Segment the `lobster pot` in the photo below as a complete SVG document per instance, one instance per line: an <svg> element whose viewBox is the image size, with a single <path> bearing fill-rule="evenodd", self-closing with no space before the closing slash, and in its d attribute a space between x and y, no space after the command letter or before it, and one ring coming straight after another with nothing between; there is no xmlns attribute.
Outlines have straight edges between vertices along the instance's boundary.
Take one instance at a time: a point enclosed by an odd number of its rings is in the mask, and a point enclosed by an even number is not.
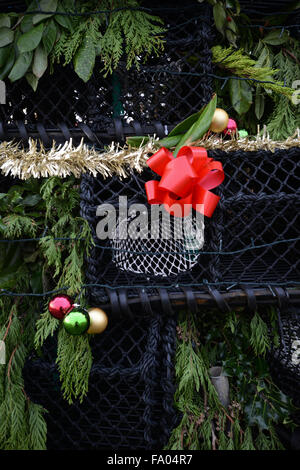
<svg viewBox="0 0 300 470"><path fill-rule="evenodd" d="M143 135L149 132L163 137L166 133L168 125L174 125L198 110L210 100L213 93L211 51L213 41L212 16L210 5L200 3L195 0L189 1L175 8L173 2L165 1L163 7L159 1L155 0L151 2L145 2L143 6L149 9L153 8L152 14L162 18L166 29L164 50L157 56L153 54L145 60L141 55L139 69L135 66L127 70L125 61L121 60L117 69L105 78L99 72L104 66L98 61L90 79L86 84L78 77L71 66L64 67L55 66L53 75L45 74L39 81L39 85L35 93L25 79L12 83L7 82L6 105L0 105L0 139L7 140L16 137L26 143L30 134L40 138L44 144L51 146L53 137L57 142L64 142L72 137L74 143L79 143L82 133L86 140L100 147L117 139L123 141L125 132L130 135Z"/></svg>
<svg viewBox="0 0 300 470"><path fill-rule="evenodd" d="M300 393L299 395L300 384L300 313L299 309L288 308L283 314L282 312L279 318L279 328L280 340L277 348L274 347L270 355L270 365L274 381L284 393L292 398L296 407L300 408ZM300 417L298 412L297 422L300 424Z"/></svg>
<svg viewBox="0 0 300 470"><path fill-rule="evenodd" d="M226 177L224 183L213 191L220 195L221 199L212 217L196 227L196 237L178 240L122 238L122 227L117 226L110 239L99 239L97 232L102 219L97 214L97 208L107 203L116 210L116 219L121 209L119 202L125 195L128 213L133 204L141 204L150 211L145 192L145 182L157 177L148 167L141 174L134 171L124 180L116 176L108 178L84 176L81 183L81 213L90 223L95 243L88 260L86 273L89 284L95 284L89 290L93 303L105 303L110 300L105 287L113 288L117 296L119 287L125 288L127 297L137 296L138 288L145 289L154 295L167 286L168 292L175 292L194 285L193 290L205 291L209 285L224 289L233 285L246 285L254 287L279 286L283 283L293 286L299 280L299 204L299 148L286 150L247 152L239 151L228 153L218 150L208 151L208 156L222 162ZM191 229L196 225L195 214L191 218ZM126 227L130 229L130 216L125 217ZM172 225L176 226L176 217L171 217ZM150 232L149 224L143 230Z"/></svg>
<svg viewBox="0 0 300 470"><path fill-rule="evenodd" d="M119 196L127 196L128 207L137 203L147 205L144 183L156 177L148 167L141 174L134 171L124 180L116 176L109 178L83 176L81 184L81 214L89 221L94 237L95 244L88 259L86 277L91 286L88 290L92 304L108 304L113 311L122 311L126 316L129 311L136 313L160 302L162 315L171 309L167 299L173 295L180 294L188 298L191 292L200 294L217 286L220 291L241 286L243 288L268 287L271 297L274 293L272 288L279 292L281 285L296 286L299 279L300 227L299 148L284 150L248 152L238 151L227 153L220 150L208 151L208 156L222 162L226 177L224 183L214 191L222 197L211 219L206 218L204 230L204 244L199 244L196 250L176 253L167 246L160 239L155 246L152 241L114 239L101 241L97 236L97 207L106 202L118 208ZM272 349L270 363L271 371L281 389L292 397L300 385L298 367L295 363L299 338L299 317L283 317L280 349ZM184 255L186 263L182 263Z"/></svg>

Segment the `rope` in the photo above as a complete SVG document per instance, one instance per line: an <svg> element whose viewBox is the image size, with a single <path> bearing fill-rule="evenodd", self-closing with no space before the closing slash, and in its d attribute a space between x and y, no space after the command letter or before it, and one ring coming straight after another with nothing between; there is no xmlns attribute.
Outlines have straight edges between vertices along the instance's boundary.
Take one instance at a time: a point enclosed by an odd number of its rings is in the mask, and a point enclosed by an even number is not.
<svg viewBox="0 0 300 470"><path fill-rule="evenodd" d="M260 249L265 248L284 243L291 243L295 242L300 241L300 237L296 237L296 238L277 240L276 241L259 245L255 245L252 240L251 244L241 249L232 251L225 251L221 250L215 251L205 251L199 250L201 254L206 255L232 255L249 251L256 249ZM104 246L98 244L94 244L95 247L105 250L109 250L128 253L133 254L167 254L188 253L191 251L187 250L178 250L174 252L168 251L165 252L161 251L158 252L154 251L134 251L117 248L116 247ZM36 237L38 238L18 239L0 239L0 243L4 243L33 242L42 240L46 237ZM57 241L85 241L87 238L73 237L51 237L52 240Z"/></svg>
<svg viewBox="0 0 300 470"><path fill-rule="evenodd" d="M82 285L81 290L91 287L98 287L104 289L108 289L113 291L121 289L168 289L168 290L186 287L196 287L194 288L214 286L216 287L231 286L226 288L227 291L236 286L243 285L257 287L270 287L270 282L258 282L240 281L232 285L232 281L210 282L204 280L202 282L183 284L154 285L145 285L135 284L134 286L130 285L123 285L113 286L106 284L91 283ZM46 291L41 293L17 293L4 289L0 289L0 296L19 297L44 297L68 290L70 286L64 286L58 289L50 291ZM287 281L283 282L272 282L272 287L289 287L287 286L295 287L300 285L300 281Z"/></svg>

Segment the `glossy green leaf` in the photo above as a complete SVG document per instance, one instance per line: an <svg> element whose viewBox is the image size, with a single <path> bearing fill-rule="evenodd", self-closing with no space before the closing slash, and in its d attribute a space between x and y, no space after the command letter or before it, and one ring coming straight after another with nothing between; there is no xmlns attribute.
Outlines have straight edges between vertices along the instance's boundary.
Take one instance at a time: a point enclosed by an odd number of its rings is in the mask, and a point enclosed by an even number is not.
<svg viewBox="0 0 300 470"><path fill-rule="evenodd" d="M233 18L231 22L227 22L226 29L226 36L228 40L232 45L236 47L237 31L237 26Z"/></svg>
<svg viewBox="0 0 300 470"><path fill-rule="evenodd" d="M43 11L55 12L57 8L57 0L40 0L39 3L40 9ZM33 24L37 24L52 16L53 16L53 12L48 14L38 14L34 15L32 20Z"/></svg>
<svg viewBox="0 0 300 470"><path fill-rule="evenodd" d="M168 148L169 149L175 147L180 141L183 138L184 134L180 134L178 135L170 136L170 135L158 141L159 146Z"/></svg>
<svg viewBox="0 0 300 470"><path fill-rule="evenodd" d="M28 32L33 27L32 16L28 14L29 15L25 15L21 22L20 27L21 32L24 33Z"/></svg>
<svg viewBox="0 0 300 470"><path fill-rule="evenodd" d="M185 145L189 145L193 142L197 140L202 138L204 134L208 131L216 108L217 101L217 97L215 94L212 99L203 109L198 119L182 137L176 147L174 152L174 156L176 156L180 148Z"/></svg>
<svg viewBox="0 0 300 470"><path fill-rule="evenodd" d="M219 3L217 3L213 8L213 12L215 25L218 31L224 36L225 27L226 23L226 18L227 16L226 11L223 5Z"/></svg>
<svg viewBox="0 0 300 470"><path fill-rule="evenodd" d="M0 28L3 27L5 27L10 28L11 26L11 18L6 14L0 14Z"/></svg>
<svg viewBox="0 0 300 470"><path fill-rule="evenodd" d="M63 27L69 30L69 31L73 31L73 25L71 20L69 16L65 15L60 15L56 14L54 18L55 18L55 21ZM57 10L60 12L66 12L66 11L61 2L60 2Z"/></svg>
<svg viewBox="0 0 300 470"><path fill-rule="evenodd" d="M33 15L29 14L25 14L23 18L20 25L21 29L22 32L25 33L30 30L33 26L33 20L32 22ZM36 0L33 0L28 7L26 11L29 12L38 10L37 9L37 4Z"/></svg>
<svg viewBox="0 0 300 470"><path fill-rule="evenodd" d="M226 37L230 44L231 44L236 47L236 41L237 37L236 33L233 32L229 29L227 29L226 32Z"/></svg>
<svg viewBox="0 0 300 470"><path fill-rule="evenodd" d="M50 53L54 45L56 39L58 28L53 20L51 20L47 25L43 33L42 42L46 52L48 54Z"/></svg>
<svg viewBox="0 0 300 470"><path fill-rule="evenodd" d="M38 194L33 194L25 197L22 202L22 205L29 206L33 207L34 206L38 204L42 199L42 197Z"/></svg>
<svg viewBox="0 0 300 470"><path fill-rule="evenodd" d="M149 141L149 137L147 136L135 136L131 137L127 137L126 139L126 143L132 147L134 148L138 148L143 145L147 143Z"/></svg>
<svg viewBox="0 0 300 470"><path fill-rule="evenodd" d="M13 42L14 38L14 32L7 27L1 27L0 30L0 47L3 47Z"/></svg>
<svg viewBox="0 0 300 470"><path fill-rule="evenodd" d="M17 42L18 47L21 53L22 52L29 52L35 49L39 44L41 40L43 32L44 26L43 22L37 26L31 29L25 33L20 36Z"/></svg>
<svg viewBox="0 0 300 470"><path fill-rule="evenodd" d="M33 53L31 52L25 52L27 53L20 54L15 63L8 77L11 81L12 82L18 80L23 77L26 73L28 69L31 64Z"/></svg>
<svg viewBox="0 0 300 470"><path fill-rule="evenodd" d="M171 136L170 135L164 138L163 138L156 142L158 146L163 147L165 147L169 149L175 147L183 136L185 134L179 134L181 135ZM127 137L126 141L128 145L135 148L139 148L140 146L145 145L148 141L149 143L149 137L147 136L135 136L131 137Z"/></svg>
<svg viewBox="0 0 300 470"><path fill-rule="evenodd" d="M47 54L46 53L44 47L40 44L35 51L33 63L32 70L34 74L38 79L42 77L47 68L48 62Z"/></svg>
<svg viewBox="0 0 300 470"><path fill-rule="evenodd" d="M258 120L260 120L262 117L264 113L265 105L265 97L260 86L258 86L256 90L255 103L255 114Z"/></svg>
<svg viewBox="0 0 300 470"><path fill-rule="evenodd" d="M92 40L89 35L85 36L85 37L81 46L77 52L74 58L74 63L75 71L80 78L85 82L87 82L91 76L94 68L96 54L95 53L95 48Z"/></svg>
<svg viewBox="0 0 300 470"><path fill-rule="evenodd" d="M15 52L13 47L11 46L9 46L9 50L7 59L6 59L4 67L1 69L0 74L0 80L2 80L6 78L10 72L14 64L15 60Z"/></svg>
<svg viewBox="0 0 300 470"><path fill-rule="evenodd" d="M9 57L10 52L11 50L11 46L8 45L8 46L0 48L0 68L4 66L5 66L6 62Z"/></svg>
<svg viewBox="0 0 300 470"><path fill-rule="evenodd" d="M251 88L245 80L231 79L229 81L229 90L231 102L233 107L238 114L242 114L246 113L249 109L252 103L252 93Z"/></svg>
<svg viewBox="0 0 300 470"><path fill-rule="evenodd" d="M263 40L266 44L275 45L279 45L283 44L288 41L289 37L289 35L287 31L282 32L280 29L275 29L277 30L272 31L265 36Z"/></svg>
<svg viewBox="0 0 300 470"><path fill-rule="evenodd" d="M268 56L268 47L266 46L265 45L262 49L260 54L254 66L255 67L257 68L264 67L266 63Z"/></svg>
<svg viewBox="0 0 300 470"><path fill-rule="evenodd" d="M32 87L33 91L36 91L38 84L38 79L33 73L29 72L27 73L26 73L25 77L30 86Z"/></svg>

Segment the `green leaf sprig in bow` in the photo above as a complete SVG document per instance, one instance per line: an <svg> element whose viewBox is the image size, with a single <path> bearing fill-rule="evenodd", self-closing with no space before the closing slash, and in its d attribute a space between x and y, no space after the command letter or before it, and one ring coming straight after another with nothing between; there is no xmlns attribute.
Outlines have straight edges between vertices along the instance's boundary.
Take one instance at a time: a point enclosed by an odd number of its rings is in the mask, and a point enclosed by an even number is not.
<svg viewBox="0 0 300 470"><path fill-rule="evenodd" d="M210 102L199 111L193 114L180 123L170 132L168 136L157 141L157 145L160 147L164 147L170 149L175 147L174 156L176 157L180 148L185 145L190 145L195 141L200 140L206 133L209 129L216 107L217 101L217 97L215 94ZM132 147L137 148L145 144L149 141L149 137L145 136L136 136L134 137L127 137L126 143Z"/></svg>

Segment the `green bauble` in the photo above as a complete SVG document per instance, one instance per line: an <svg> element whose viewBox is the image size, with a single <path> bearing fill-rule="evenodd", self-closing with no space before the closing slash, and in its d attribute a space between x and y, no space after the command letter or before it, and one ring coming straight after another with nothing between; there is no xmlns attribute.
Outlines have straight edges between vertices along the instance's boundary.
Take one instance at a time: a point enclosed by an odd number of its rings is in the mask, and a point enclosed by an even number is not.
<svg viewBox="0 0 300 470"><path fill-rule="evenodd" d="M78 307L74 307L65 317L63 321L63 325L65 329L69 334L74 335L80 335L86 332L90 325L90 321L88 312L84 308Z"/></svg>
<svg viewBox="0 0 300 470"><path fill-rule="evenodd" d="M246 130L242 129L238 131L239 137L240 138L246 138L248 136L248 132Z"/></svg>

